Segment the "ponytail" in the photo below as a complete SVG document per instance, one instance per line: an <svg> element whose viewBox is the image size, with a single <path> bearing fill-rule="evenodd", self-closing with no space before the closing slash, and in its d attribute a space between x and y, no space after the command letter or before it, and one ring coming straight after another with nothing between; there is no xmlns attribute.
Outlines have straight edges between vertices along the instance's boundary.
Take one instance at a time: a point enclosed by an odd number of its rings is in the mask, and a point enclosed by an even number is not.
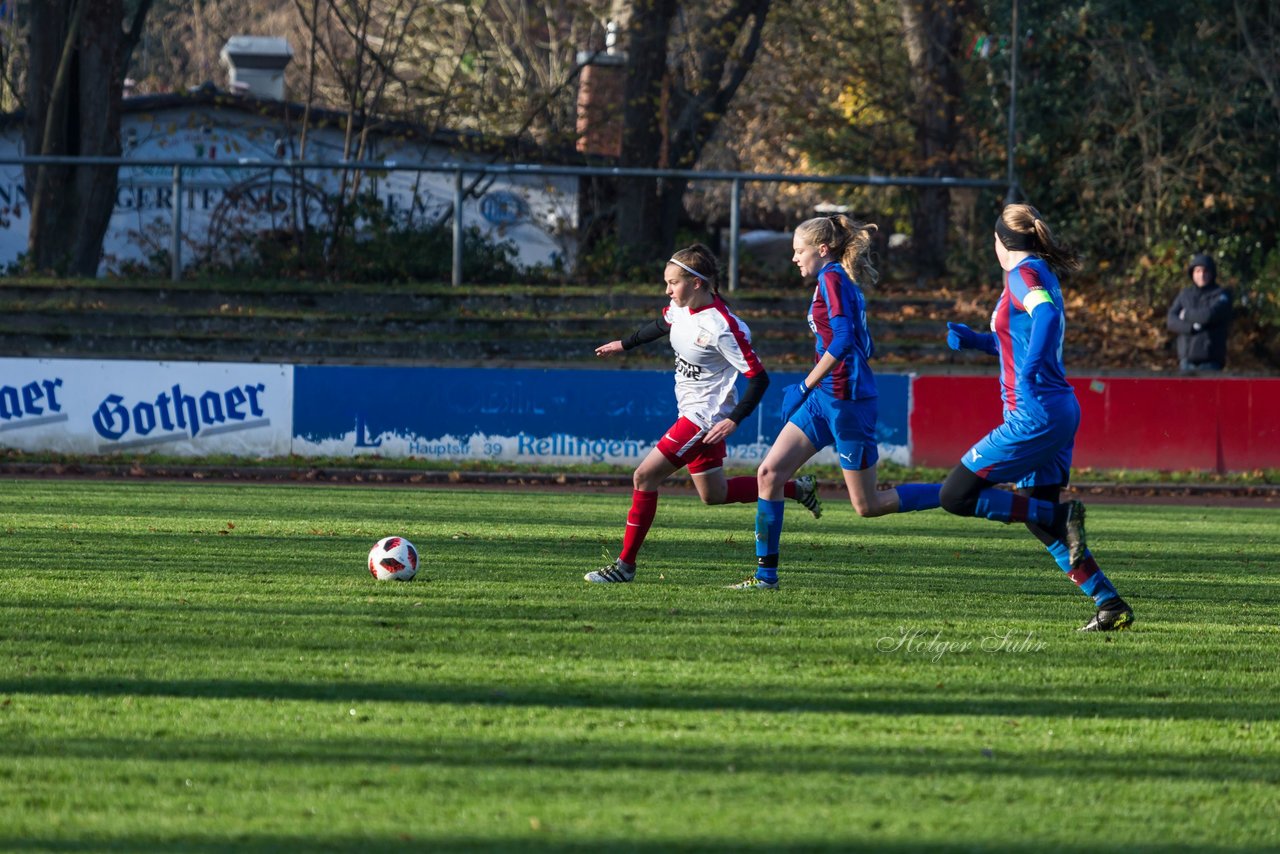
<svg viewBox="0 0 1280 854"><path fill-rule="evenodd" d="M871 241L878 230L877 224L857 222L842 214L808 219L796 228L796 233L813 246L827 245L833 255L837 257L848 275L858 284L869 285L878 281L878 273L870 261Z"/></svg>
<svg viewBox="0 0 1280 854"><path fill-rule="evenodd" d="M1055 270L1074 272L1081 268L1080 256L1072 247L1056 239L1050 228L1034 207L1024 204L1006 206L996 221L995 231L1002 244L1009 250L1030 252L1041 257Z"/></svg>

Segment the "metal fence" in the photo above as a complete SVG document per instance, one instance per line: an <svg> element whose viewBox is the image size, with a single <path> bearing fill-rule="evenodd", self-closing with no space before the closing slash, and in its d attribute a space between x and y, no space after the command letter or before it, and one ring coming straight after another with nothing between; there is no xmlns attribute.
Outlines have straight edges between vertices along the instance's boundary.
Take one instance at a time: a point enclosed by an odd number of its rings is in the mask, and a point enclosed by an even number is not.
<svg viewBox="0 0 1280 854"><path fill-rule="evenodd" d="M446 174L453 176L451 281L454 286L462 285L465 176L565 177L664 179L678 178L696 182L722 182L730 185L727 289L735 290L739 281L741 191L745 183L777 183L883 187L929 187L999 189L1013 193L1008 181L968 178L858 175L819 175L788 173L766 173L527 164L491 164L454 161L408 163L395 161L313 161L288 159L270 160L243 158L215 162L201 159L142 159L111 157L33 156L0 158L0 165L108 166L170 169L173 200L181 199L186 176L205 170L226 170L229 166L242 170L260 170L266 173L281 172L293 176L316 170L382 175L397 172ZM183 205L174 203L171 214L170 243L171 280L178 281L182 276Z"/></svg>

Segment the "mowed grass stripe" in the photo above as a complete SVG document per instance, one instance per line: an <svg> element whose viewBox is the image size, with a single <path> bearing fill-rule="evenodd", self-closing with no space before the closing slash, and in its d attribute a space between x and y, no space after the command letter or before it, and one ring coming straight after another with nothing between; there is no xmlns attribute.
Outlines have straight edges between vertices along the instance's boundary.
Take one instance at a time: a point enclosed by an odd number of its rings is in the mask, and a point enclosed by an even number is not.
<svg viewBox="0 0 1280 854"><path fill-rule="evenodd" d="M821 521L792 505L784 529L783 591L736 597L721 587L751 572L753 507L705 508L686 492L664 493L636 583L602 588L580 580L617 546L627 507L625 495L559 492L15 480L0 487L0 849L391 850L413 843L457 850L936 850L1223 850L1280 846L1274 816L1280 779L1280 686L1275 653L1280 636L1280 526L1272 509L1096 506L1089 531L1101 564L1138 608L1137 630L1110 637L1075 633L1092 609L1024 530L933 512L867 521L833 500ZM409 536L424 552L423 578L410 584L374 583L362 566L369 545L390 532Z"/></svg>

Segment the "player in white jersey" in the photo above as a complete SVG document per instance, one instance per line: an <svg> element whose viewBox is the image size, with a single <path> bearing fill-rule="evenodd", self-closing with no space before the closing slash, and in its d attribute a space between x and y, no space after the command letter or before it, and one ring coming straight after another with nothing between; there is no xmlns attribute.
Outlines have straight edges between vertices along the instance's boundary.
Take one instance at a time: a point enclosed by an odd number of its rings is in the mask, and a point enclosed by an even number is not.
<svg viewBox="0 0 1280 854"><path fill-rule="evenodd" d="M679 417L634 472L632 504L618 559L584 576L589 583L630 582L635 576L637 555L656 514L658 487L669 475L687 466L700 497L707 505L756 502L758 496L757 479L751 476L727 478L723 470L727 438L758 405L768 387L768 376L752 346L749 328L728 307L718 294L718 266L712 252L700 243L675 252L664 271L666 292L671 301L658 319L644 326L624 340L615 340L595 349L597 356L608 357L666 337L675 352L675 388ZM814 478L808 477L786 483L785 495L802 503L817 517L822 513ZM735 387L739 374L747 378L746 390L739 400Z"/></svg>

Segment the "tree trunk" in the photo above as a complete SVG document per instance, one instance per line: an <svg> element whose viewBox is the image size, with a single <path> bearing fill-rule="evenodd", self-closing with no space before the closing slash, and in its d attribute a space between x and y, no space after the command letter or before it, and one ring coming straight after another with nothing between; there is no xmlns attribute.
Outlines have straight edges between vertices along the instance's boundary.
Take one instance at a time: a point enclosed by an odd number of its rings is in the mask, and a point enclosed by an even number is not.
<svg viewBox="0 0 1280 854"><path fill-rule="evenodd" d="M954 175L958 137L956 111L962 95L962 83L957 65L961 49L960 4L946 0L901 0L900 7L908 56L913 70L912 85L915 101L914 121L919 175L944 176ZM928 275L945 274L951 197L946 187L922 187L917 190L912 215L912 255L919 272Z"/></svg>
<svg viewBox="0 0 1280 854"><path fill-rule="evenodd" d="M48 0L30 5L28 98L24 132L26 154L53 156L119 156L120 113L125 69L151 0L142 0L130 31L123 30L123 0ZM101 260L103 238L115 205L118 169L108 166L27 166L24 173L31 203L31 223L28 241L28 263L36 269L81 276L95 276Z"/></svg>
<svg viewBox="0 0 1280 854"><path fill-rule="evenodd" d="M615 14L627 21L623 46L628 55L623 115L622 165L627 167L693 169L755 58L770 0L738 0L725 8L721 16L683 24L694 29L676 39L690 44L680 62L668 62L668 50L674 20L682 5L676 0L633 0L621 11L615 3ZM624 261L635 265L671 251L682 215L687 179L634 179L620 181L616 230Z"/></svg>
<svg viewBox="0 0 1280 854"><path fill-rule="evenodd" d="M627 54L627 72L624 93L621 165L625 167L655 168L664 146L662 107L663 81L667 73L667 43L672 19L679 7L675 0L636 0L631 6L624 37ZM617 231L624 264L637 264L667 251L674 236L675 224L664 222L659 184L650 179L622 179L618 191Z"/></svg>

